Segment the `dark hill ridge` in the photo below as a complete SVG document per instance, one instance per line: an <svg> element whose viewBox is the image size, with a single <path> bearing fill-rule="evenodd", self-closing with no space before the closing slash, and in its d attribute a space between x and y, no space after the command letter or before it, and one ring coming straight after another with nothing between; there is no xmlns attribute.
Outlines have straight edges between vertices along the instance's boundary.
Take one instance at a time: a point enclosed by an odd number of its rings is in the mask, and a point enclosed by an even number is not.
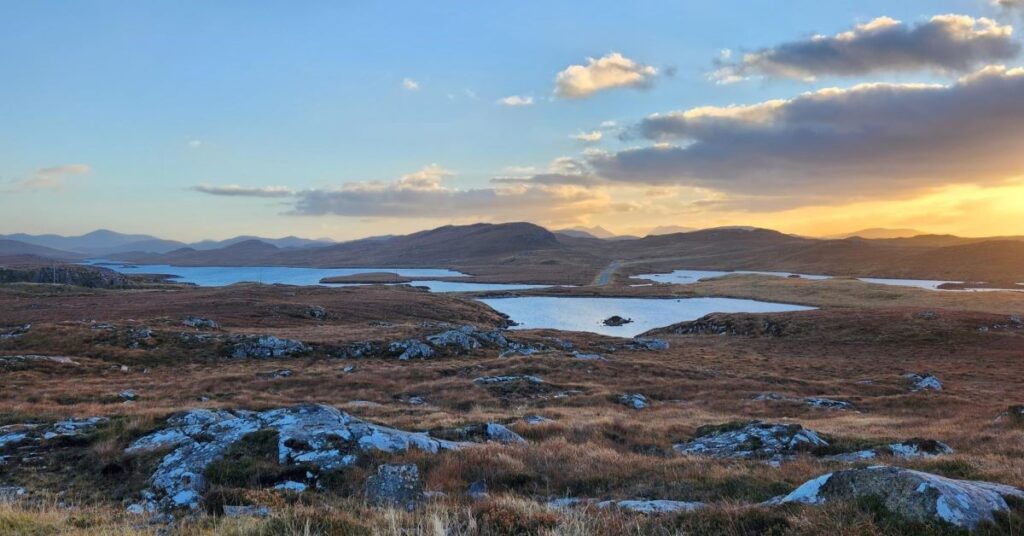
<svg viewBox="0 0 1024 536"><path fill-rule="evenodd" d="M25 243L15 240L0 240L0 256L22 256L26 255L50 259L63 260L78 260L82 258L82 255L68 251L64 251L48 247Z"/></svg>
<svg viewBox="0 0 1024 536"><path fill-rule="evenodd" d="M984 281L1024 281L1024 242L1014 237L1000 240L934 236L874 240L859 238L826 240L796 236L760 228L720 228L644 237L640 239L616 241L574 237L555 233L529 223L447 226L401 236L360 240L321 247L282 249L255 239L224 248L202 251L188 248L161 255L123 255L116 258L137 263L191 265L259 265L327 267L432 267L453 269L480 276L479 280L521 282L585 284L613 261L625 261L624 274L677 269L770 270L845 276Z"/></svg>

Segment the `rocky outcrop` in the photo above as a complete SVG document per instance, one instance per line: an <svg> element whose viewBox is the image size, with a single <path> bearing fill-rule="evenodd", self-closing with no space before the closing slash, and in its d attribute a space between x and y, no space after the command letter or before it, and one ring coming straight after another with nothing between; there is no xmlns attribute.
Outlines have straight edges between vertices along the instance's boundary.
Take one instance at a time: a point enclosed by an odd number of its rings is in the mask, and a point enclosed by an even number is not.
<svg viewBox="0 0 1024 536"><path fill-rule="evenodd" d="M923 458L930 458L944 455L953 454L954 450L945 443L939 441L917 438L904 441L892 443L878 447L828 456L826 458L833 461L852 462L871 460L881 456L891 456L904 459Z"/></svg>
<svg viewBox="0 0 1024 536"><path fill-rule="evenodd" d="M636 393L627 393L619 396L618 401L622 404L637 410L641 410L647 408L649 404L648 398L642 394Z"/></svg>
<svg viewBox="0 0 1024 536"><path fill-rule="evenodd" d="M657 331L662 332L667 332L679 335L712 335L780 337L786 333L786 324L766 317L732 315L719 313L713 313L692 321L683 322Z"/></svg>
<svg viewBox="0 0 1024 536"><path fill-rule="evenodd" d="M562 498L551 500L546 504L550 507L556 509L564 509L577 506L585 506L592 505L600 509L615 508L632 512L650 515L689 512L704 507L705 503L668 500L645 500L641 499L625 500L601 500L589 498Z"/></svg>
<svg viewBox="0 0 1024 536"><path fill-rule="evenodd" d="M764 393L754 397L754 401L777 402L783 402L805 404L813 408L831 410L850 410L854 409L853 403L848 401L831 398L817 397L791 398L777 393Z"/></svg>
<svg viewBox="0 0 1024 536"><path fill-rule="evenodd" d="M994 513L1009 510L1005 497L1024 499L1024 491L1013 487L995 483L952 479L928 473L887 466L875 466L862 469L854 469L825 474L805 483L786 496L773 500L773 504L797 503L819 505L835 501L849 501L870 496L880 498L887 509L911 521L926 522L942 521L964 529L976 529L981 523L994 520Z"/></svg>
<svg viewBox="0 0 1024 536"><path fill-rule="evenodd" d="M107 417L96 417L63 420L49 425L30 423L8 425L0 427L0 449L7 447L26 445L37 445L45 441L85 436L91 433L100 425L108 422Z"/></svg>
<svg viewBox="0 0 1024 536"><path fill-rule="evenodd" d="M510 384L517 383L540 384L545 383L542 379L536 376L528 375L508 375L504 376L491 376L479 377L473 380L473 383L480 385L487 385Z"/></svg>
<svg viewBox="0 0 1024 536"><path fill-rule="evenodd" d="M684 454L710 456L720 458L749 458L778 459L821 447L827 447L829 443L815 431L796 424L781 424L753 421L745 423L734 423L720 426L702 427L697 430L697 436L690 441L674 445L676 451Z"/></svg>
<svg viewBox="0 0 1024 536"><path fill-rule="evenodd" d="M328 315L327 311L323 306L308 306L305 310L305 314L309 317L316 320L321 320L326 319Z"/></svg>
<svg viewBox="0 0 1024 536"><path fill-rule="evenodd" d="M25 325L5 328L0 332L0 341L6 341L19 338L27 333L31 328L33 324L23 324Z"/></svg>
<svg viewBox="0 0 1024 536"><path fill-rule="evenodd" d="M412 511L424 498L423 487L418 468L415 464L396 465L385 464L378 467L376 474L369 476L364 485L364 492L368 502L377 505L397 507Z"/></svg>
<svg viewBox="0 0 1024 536"><path fill-rule="evenodd" d="M130 279L124 275L111 269L102 267L68 264L59 264L54 266L36 266L20 268L16 267L0 267L0 283L12 283L19 282L70 285L92 288L125 288L131 285Z"/></svg>
<svg viewBox="0 0 1024 536"><path fill-rule="evenodd" d="M602 321L604 325L614 327L621 326L633 322L632 319L622 317L617 315L614 315Z"/></svg>
<svg viewBox="0 0 1024 536"><path fill-rule="evenodd" d="M668 350L670 346L668 342L663 339L651 338L634 338L633 342L625 344L628 349L646 351L663 351Z"/></svg>
<svg viewBox="0 0 1024 536"><path fill-rule="evenodd" d="M398 355L399 360L406 361L412 359L424 359L433 357L435 353L432 347L418 340L411 339L409 340L397 341L393 342L388 345L388 352L393 355Z"/></svg>
<svg viewBox="0 0 1024 536"><path fill-rule="evenodd" d="M189 315L182 321L182 324L188 327L198 329L215 330L220 328L218 323L210 319Z"/></svg>
<svg viewBox="0 0 1024 536"><path fill-rule="evenodd" d="M920 391L935 390L942 390L943 386L942 382L934 375L928 374L908 373L903 376L910 384L911 390L916 392Z"/></svg>
<svg viewBox="0 0 1024 536"><path fill-rule="evenodd" d="M301 464L321 471L352 465L365 452L403 452L413 448L432 453L460 448L458 443L433 438L423 433L407 432L365 422L331 407L320 405L304 405L258 412L197 409L175 415L168 419L165 428L136 440L127 449L128 454L163 449L173 449L161 461L150 481L151 486L136 509L152 512L183 508L196 509L206 485L204 472L208 465L221 457L227 449L250 433L269 429L277 432L279 464Z"/></svg>
<svg viewBox="0 0 1024 536"><path fill-rule="evenodd" d="M501 424L493 422L488 422L457 427L431 430L432 436L458 442L471 442L475 443L494 442L505 444L527 444L526 440L516 433Z"/></svg>
<svg viewBox="0 0 1024 536"><path fill-rule="evenodd" d="M279 338L272 335L263 335L259 336L236 336L231 339L232 344L229 353L232 358L272 358L289 357L306 353L310 351L309 347L300 341Z"/></svg>

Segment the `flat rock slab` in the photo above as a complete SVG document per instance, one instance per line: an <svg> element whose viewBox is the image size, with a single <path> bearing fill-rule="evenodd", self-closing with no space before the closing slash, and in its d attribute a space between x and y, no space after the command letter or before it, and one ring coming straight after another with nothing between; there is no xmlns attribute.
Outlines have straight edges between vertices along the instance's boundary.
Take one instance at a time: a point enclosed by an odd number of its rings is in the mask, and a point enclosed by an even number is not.
<svg viewBox="0 0 1024 536"><path fill-rule="evenodd" d="M808 481L786 496L773 500L773 504L797 503L819 505L834 501L854 500L861 497L874 496L880 498L889 510L909 520L924 522L940 520L965 529L976 529L982 522L994 520L994 512L1009 510L1005 497L1024 499L1024 491L1007 485L979 481L957 480L919 471L887 466L872 467L829 473Z"/></svg>

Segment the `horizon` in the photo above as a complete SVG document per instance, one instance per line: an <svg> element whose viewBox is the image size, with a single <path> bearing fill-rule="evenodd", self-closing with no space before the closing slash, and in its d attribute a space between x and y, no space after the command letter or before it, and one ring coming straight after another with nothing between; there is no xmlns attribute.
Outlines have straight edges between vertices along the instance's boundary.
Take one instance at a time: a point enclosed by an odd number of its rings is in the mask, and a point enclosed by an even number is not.
<svg viewBox="0 0 1024 536"><path fill-rule="evenodd" d="M877 227L971 237L1024 235L1024 78L1019 3L984 0L889 2L874 0L847 7L800 0L782 11L769 3L727 2L711 5L595 4L583 15L569 5L516 4L495 17L490 7L437 4L292 6L223 4L130 5L115 10L39 3L14 5L0 25L0 46L20 53L0 57L5 107L0 128L0 233L77 235L100 228L190 242L247 235L315 237L342 241L478 222L530 221L549 229L600 226L618 235L641 235L660 225L696 228L751 226L822 238ZM565 40L568 20L583 20L585 30Z"/></svg>

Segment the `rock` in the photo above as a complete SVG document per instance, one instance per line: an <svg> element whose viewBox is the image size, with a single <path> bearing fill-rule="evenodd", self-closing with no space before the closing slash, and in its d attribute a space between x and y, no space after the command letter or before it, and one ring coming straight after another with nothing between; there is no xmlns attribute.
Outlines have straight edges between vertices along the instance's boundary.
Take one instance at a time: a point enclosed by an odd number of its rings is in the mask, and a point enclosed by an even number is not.
<svg viewBox="0 0 1024 536"><path fill-rule="evenodd" d="M1024 328L1024 319L1019 315L1009 315L1009 324L1016 328Z"/></svg>
<svg viewBox="0 0 1024 536"><path fill-rule="evenodd" d="M633 322L632 319L622 317L617 315L613 315L603 321L603 325L615 327L624 325Z"/></svg>
<svg viewBox="0 0 1024 536"><path fill-rule="evenodd" d="M582 353L577 351L573 354L576 359L592 361L596 361L605 360L605 359L602 355L594 353Z"/></svg>
<svg viewBox="0 0 1024 536"><path fill-rule="evenodd" d="M4 486L0 488L0 504L16 502L27 495L27 491L24 487Z"/></svg>
<svg viewBox="0 0 1024 536"><path fill-rule="evenodd" d="M234 342L230 352L232 358L270 358L287 357L308 352L310 348L300 341L279 338L272 335L254 336L242 336L233 338Z"/></svg>
<svg viewBox="0 0 1024 536"><path fill-rule="evenodd" d="M467 495L476 500L480 500L488 497L488 488L485 481L481 480L477 480L470 484L467 490Z"/></svg>
<svg viewBox="0 0 1024 536"><path fill-rule="evenodd" d="M493 422L487 423L477 423L456 427L432 430L431 435L437 437L459 442L472 442L479 443L492 441L507 444L527 444L526 440L503 425Z"/></svg>
<svg viewBox="0 0 1024 536"><path fill-rule="evenodd" d="M1011 424L1018 425L1024 425L1024 405L1014 405L1007 408L1006 414Z"/></svg>
<svg viewBox="0 0 1024 536"><path fill-rule="evenodd" d="M530 425L537 425L544 424L555 421L539 415L530 415L525 417L525 422Z"/></svg>
<svg viewBox="0 0 1024 536"><path fill-rule="evenodd" d="M210 319L189 315L182 322L183 325L197 329L206 329L215 330L220 328L218 323Z"/></svg>
<svg viewBox="0 0 1024 536"><path fill-rule="evenodd" d="M428 343L437 348L454 349L459 352L468 352L481 347L480 342L469 334L462 330L450 330L429 336L427 338Z"/></svg>
<svg viewBox="0 0 1024 536"><path fill-rule="evenodd" d="M888 451L894 456L908 459L922 457L933 457L943 455L953 454L953 449L940 441L916 438L896 443L892 443L887 446Z"/></svg>
<svg viewBox="0 0 1024 536"><path fill-rule="evenodd" d="M424 398L420 396L410 396L406 401L411 405L416 405L414 406L424 405L426 402Z"/></svg>
<svg viewBox="0 0 1024 536"><path fill-rule="evenodd" d="M923 311L916 314L915 313L915 317L920 319L927 320L934 320L938 318L938 314L933 311Z"/></svg>
<svg viewBox="0 0 1024 536"><path fill-rule="evenodd" d="M712 335L780 337L784 335L786 326L781 322L772 319L749 315L743 316L721 313L713 313L692 321L683 322L663 329L669 332L680 335Z"/></svg>
<svg viewBox="0 0 1024 536"><path fill-rule="evenodd" d="M337 355L340 358L357 358L370 357L380 353L380 348L375 342L358 342L349 345L341 349Z"/></svg>
<svg viewBox="0 0 1024 536"><path fill-rule="evenodd" d="M647 408L649 404L648 398L641 394L624 394L620 396L618 400L622 404L632 407L633 409L640 410Z"/></svg>
<svg viewBox="0 0 1024 536"><path fill-rule="evenodd" d="M416 358L425 359L434 356L435 352L430 346L416 339L391 342L388 346L388 353L394 355L398 355L399 360L405 361Z"/></svg>
<svg viewBox="0 0 1024 536"><path fill-rule="evenodd" d="M306 491L307 485L303 483L294 481L285 481L274 486L274 489L299 493Z"/></svg>
<svg viewBox="0 0 1024 536"><path fill-rule="evenodd" d="M603 509L613 507L633 512L651 515L693 511L705 506L705 504L700 502L689 502L666 500L620 500L616 501L603 501L597 503L597 507Z"/></svg>
<svg viewBox="0 0 1024 536"><path fill-rule="evenodd" d="M649 351L663 351L668 350L670 346L668 342L662 339L635 338L633 342L627 345L630 349Z"/></svg>
<svg viewBox="0 0 1024 536"><path fill-rule="evenodd" d="M233 518L244 517L265 517L269 516L271 512L269 508L265 506L235 505L223 505L223 513L225 517Z"/></svg>
<svg viewBox="0 0 1024 536"><path fill-rule="evenodd" d="M350 366L346 366L341 370L345 373L352 373L356 370L356 366L348 365Z"/></svg>
<svg viewBox="0 0 1024 536"><path fill-rule="evenodd" d="M49 440L58 437L72 437L91 432L99 425L108 421L107 417L91 417L82 419L70 419L58 422L53 425L47 431L43 433L43 438Z"/></svg>
<svg viewBox="0 0 1024 536"><path fill-rule="evenodd" d="M674 445L676 452L693 455L702 455L721 458L773 458L777 459L816 448L828 446L828 442L821 438L817 432L797 424L781 424L753 421L746 423L738 423L721 426L702 427L697 430L697 436L691 441Z"/></svg>
<svg viewBox="0 0 1024 536"><path fill-rule="evenodd" d="M364 485L364 493L370 504L401 507L411 511L424 499L423 488L418 469L415 464L396 465L387 464L377 467L377 474L369 476Z"/></svg>
<svg viewBox="0 0 1024 536"><path fill-rule="evenodd" d="M153 337L153 330L145 326L135 327L129 328L128 332L130 337L134 339L148 339Z"/></svg>
<svg viewBox="0 0 1024 536"><path fill-rule="evenodd" d="M12 329L7 327L7 331L0 332L0 341L12 340L20 337L27 333L31 328L32 324L25 324Z"/></svg>
<svg viewBox="0 0 1024 536"><path fill-rule="evenodd" d="M473 380L473 383L480 385L490 385L501 384L518 383L541 384L545 382L542 379L536 376L528 375L508 375L504 376L491 376L479 377Z"/></svg>
<svg viewBox="0 0 1024 536"><path fill-rule="evenodd" d="M779 401L786 400L785 397L777 393L763 393L754 397L753 400L758 401Z"/></svg>
<svg viewBox="0 0 1024 536"><path fill-rule="evenodd" d="M911 383L911 390L916 392L926 390L942 390L943 386L941 382L936 376L929 374L921 375L923 374L909 373L902 376Z"/></svg>
<svg viewBox="0 0 1024 536"><path fill-rule="evenodd" d="M832 410L849 410L853 409L853 405L851 402L827 398L811 397L802 399L804 402L814 408Z"/></svg>
<svg viewBox="0 0 1024 536"><path fill-rule="evenodd" d="M130 390L125 390L119 393L118 397L125 401L134 401L137 399L137 395L134 390L128 389Z"/></svg>
<svg viewBox="0 0 1024 536"><path fill-rule="evenodd" d="M995 512L1009 510L1005 497L1024 499L1024 491L1013 487L995 483L952 479L928 473L887 466L874 466L868 468L847 470L823 475L805 483L789 494L771 502L778 504L797 503L818 505L836 501L848 501L869 496L879 497L888 510L910 521L926 522L943 521L964 529L976 529L983 521L993 521Z"/></svg>
<svg viewBox="0 0 1024 536"><path fill-rule="evenodd" d="M498 442L504 444L525 444L528 442L523 438L503 425L491 422L486 424L486 435L489 440Z"/></svg>
<svg viewBox="0 0 1024 536"><path fill-rule="evenodd" d="M257 372L256 377L271 379L276 379L290 377L294 375L294 371L290 369L277 369L277 370L266 372Z"/></svg>
<svg viewBox="0 0 1024 536"><path fill-rule="evenodd" d="M306 308L305 313L308 317L318 320L326 319L327 315L327 312L325 308L320 306L310 306Z"/></svg>
<svg viewBox="0 0 1024 536"><path fill-rule="evenodd" d="M208 465L222 456L229 447L251 432L268 429L278 431L278 461L284 465L300 464L326 470L353 465L365 452L403 452L413 448L431 453L460 448L459 443L431 438L427 434L402 431L365 422L331 407L320 405L301 405L259 412L195 409L169 417L165 428L136 440L127 449L128 454L158 449L173 449L161 461L150 481L151 502L155 510L193 509L198 507L200 496L207 486L203 474Z"/></svg>

